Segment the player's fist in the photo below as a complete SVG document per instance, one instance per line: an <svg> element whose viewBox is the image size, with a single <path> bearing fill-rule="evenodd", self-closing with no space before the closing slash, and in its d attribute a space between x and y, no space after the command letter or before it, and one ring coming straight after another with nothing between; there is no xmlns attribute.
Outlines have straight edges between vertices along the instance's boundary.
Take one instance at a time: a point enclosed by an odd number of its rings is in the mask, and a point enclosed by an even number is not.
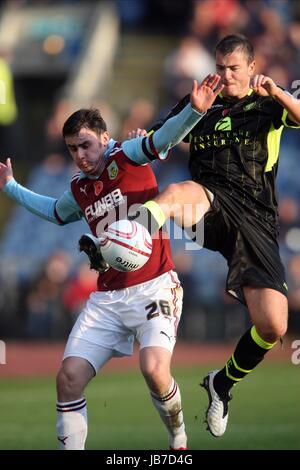
<svg viewBox="0 0 300 470"><path fill-rule="evenodd" d="M13 172L10 158L7 158L6 160L6 164L0 162L0 190L2 190L8 181L10 181L13 177Z"/></svg>

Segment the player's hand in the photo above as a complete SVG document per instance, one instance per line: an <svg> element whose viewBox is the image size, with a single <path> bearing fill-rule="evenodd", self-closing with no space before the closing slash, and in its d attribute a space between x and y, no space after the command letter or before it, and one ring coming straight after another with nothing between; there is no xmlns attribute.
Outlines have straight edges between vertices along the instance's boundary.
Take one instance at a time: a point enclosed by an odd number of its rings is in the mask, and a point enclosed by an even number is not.
<svg viewBox="0 0 300 470"><path fill-rule="evenodd" d="M147 134L147 131L144 129L137 128L136 130L129 131L128 134L128 140L130 140L139 137L143 136L144 138Z"/></svg>
<svg viewBox="0 0 300 470"><path fill-rule="evenodd" d="M0 162L0 190L2 190L7 182L11 180L13 177L13 172L10 158L7 158L6 163L7 164Z"/></svg>
<svg viewBox="0 0 300 470"><path fill-rule="evenodd" d="M225 85L219 85L221 77L217 74L210 74L200 83L202 84L198 85L198 81L194 80L192 90L190 97L190 101L193 108L200 112L205 112L211 107L217 96L223 89Z"/></svg>
<svg viewBox="0 0 300 470"><path fill-rule="evenodd" d="M253 77L252 84L251 88L253 89L255 93L259 94L261 96L275 96L278 90L278 88L274 81L269 77L261 74L260 75L256 75Z"/></svg>

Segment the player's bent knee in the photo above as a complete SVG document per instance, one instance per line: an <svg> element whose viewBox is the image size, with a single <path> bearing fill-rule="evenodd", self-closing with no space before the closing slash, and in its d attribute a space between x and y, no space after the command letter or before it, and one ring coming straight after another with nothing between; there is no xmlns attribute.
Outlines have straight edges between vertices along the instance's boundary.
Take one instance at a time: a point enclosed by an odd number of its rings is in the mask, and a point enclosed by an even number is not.
<svg viewBox="0 0 300 470"><path fill-rule="evenodd" d="M281 318L280 320L275 321L271 323L271 328L273 332L274 335L278 338L283 337L285 334L287 330L288 324L287 315L285 318Z"/></svg>
<svg viewBox="0 0 300 470"><path fill-rule="evenodd" d="M142 373L150 389L157 394L162 395L165 393L169 386L171 381L171 377L170 370L164 366L160 364L154 364L146 366L141 368Z"/></svg>
<svg viewBox="0 0 300 470"><path fill-rule="evenodd" d="M181 188L179 184L177 183L170 183L172 184L168 185L164 192L165 192L165 195L170 204L175 204L180 196L181 192Z"/></svg>
<svg viewBox="0 0 300 470"><path fill-rule="evenodd" d="M193 191L195 183L191 181L184 181L186 182L172 183L166 188L166 190L170 196L172 196L174 200L174 203L178 198L185 197Z"/></svg>
<svg viewBox="0 0 300 470"><path fill-rule="evenodd" d="M284 321L280 322L273 322L266 325L261 326L257 325L257 329L263 339L269 342L274 342L285 335L287 330L287 321Z"/></svg>
<svg viewBox="0 0 300 470"><path fill-rule="evenodd" d="M286 334L287 330L287 322L283 323L285 324L276 325L274 328L274 333L276 334L277 338L283 337Z"/></svg>
<svg viewBox="0 0 300 470"><path fill-rule="evenodd" d="M158 201L162 204L168 204L171 208L171 214L175 216L182 212L183 204L187 209L190 207L197 207L198 205L199 210L206 211L210 207L210 202L207 197L206 193L201 185L192 181L186 181L178 183L171 183L163 192L164 197Z"/></svg>

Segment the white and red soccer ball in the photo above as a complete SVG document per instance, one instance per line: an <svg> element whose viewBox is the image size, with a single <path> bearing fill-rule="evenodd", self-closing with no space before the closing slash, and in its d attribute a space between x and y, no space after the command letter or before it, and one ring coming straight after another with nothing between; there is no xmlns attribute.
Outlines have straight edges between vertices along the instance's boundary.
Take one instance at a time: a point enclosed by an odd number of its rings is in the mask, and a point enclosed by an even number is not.
<svg viewBox="0 0 300 470"><path fill-rule="evenodd" d="M116 270L126 272L135 271L144 266L151 256L152 250L152 240L148 231L140 224L138 222L126 220L120 220L112 223L108 228L106 232L102 234L103 239L100 242L102 256L109 265Z"/></svg>

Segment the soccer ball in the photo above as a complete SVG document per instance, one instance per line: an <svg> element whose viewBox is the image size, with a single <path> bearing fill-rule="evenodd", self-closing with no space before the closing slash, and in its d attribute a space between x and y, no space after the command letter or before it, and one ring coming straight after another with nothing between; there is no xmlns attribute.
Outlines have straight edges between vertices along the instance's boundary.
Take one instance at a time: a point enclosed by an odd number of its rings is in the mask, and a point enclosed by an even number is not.
<svg viewBox="0 0 300 470"><path fill-rule="evenodd" d="M148 231L140 224L138 222L126 220L120 220L109 225L107 231L102 234L103 238L100 242L102 256L111 267L119 271L128 272L135 271L143 267L150 257L152 252L152 240Z"/></svg>

